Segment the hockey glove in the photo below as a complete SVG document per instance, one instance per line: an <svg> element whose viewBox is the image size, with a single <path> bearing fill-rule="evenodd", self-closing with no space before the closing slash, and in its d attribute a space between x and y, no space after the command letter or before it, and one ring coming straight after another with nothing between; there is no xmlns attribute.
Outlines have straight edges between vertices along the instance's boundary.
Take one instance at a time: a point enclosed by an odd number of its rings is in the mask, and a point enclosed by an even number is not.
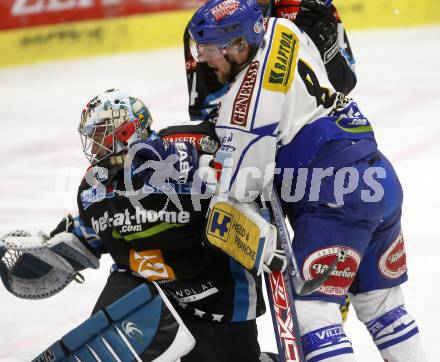
<svg viewBox="0 0 440 362"><path fill-rule="evenodd" d="M275 14L271 16L274 16L278 18L284 18L289 20L294 21L297 15L300 10L300 6L301 0L278 0L269 2L272 3L272 7L275 13Z"/></svg>
<svg viewBox="0 0 440 362"><path fill-rule="evenodd" d="M273 245L272 248L266 251L263 266L263 270L268 273L275 272L279 272L283 273L285 271L287 264L287 257L285 251L276 247L276 245Z"/></svg>
<svg viewBox="0 0 440 362"><path fill-rule="evenodd" d="M0 276L5 287L15 296L26 299L40 299L49 297L59 292L71 282L76 276L78 271L88 268L99 268L99 260L74 234L64 231L57 234L53 237L48 239L43 236L32 237L29 232L17 230L3 236L0 240Z"/></svg>
<svg viewBox="0 0 440 362"><path fill-rule="evenodd" d="M339 52L338 24L340 24L333 13L333 7L328 7L318 0L301 0L301 9L295 20L295 24L305 32L308 34L317 47L325 64L331 61Z"/></svg>
<svg viewBox="0 0 440 362"><path fill-rule="evenodd" d="M63 218L56 227L55 229L50 232L48 239L62 232L72 232L72 230L74 226L74 218L69 214Z"/></svg>
<svg viewBox="0 0 440 362"><path fill-rule="evenodd" d="M196 124L187 125L187 124L172 126L166 128L159 131L158 135L163 139L172 142L189 142L195 145L197 151L201 154L214 154L220 146L220 143L215 132L215 125L207 121Z"/></svg>

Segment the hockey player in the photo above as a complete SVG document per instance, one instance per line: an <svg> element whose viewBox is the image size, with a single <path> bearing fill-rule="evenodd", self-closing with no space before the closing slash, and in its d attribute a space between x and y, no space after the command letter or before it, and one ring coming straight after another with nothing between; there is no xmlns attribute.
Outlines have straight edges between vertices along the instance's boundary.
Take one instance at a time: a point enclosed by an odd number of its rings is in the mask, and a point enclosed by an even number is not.
<svg viewBox="0 0 440 362"><path fill-rule="evenodd" d="M198 153L213 153L216 149L215 134L193 134L193 143L197 145L197 152L191 143L164 141L150 130L151 118L148 110L140 100L129 96L124 91L110 90L99 95L88 103L82 113L79 129L83 142L83 150L91 164L79 188L78 195L78 216L65 218L47 238L32 238L20 231L4 236L0 243L0 275L7 289L19 297L34 299L47 297L60 291L85 268L98 268L101 254L109 253L116 264L93 310L93 316L53 345L36 359L59 361L68 358L85 361L95 360L148 361L156 360L175 361L257 361L260 355L255 318L264 313L264 303L261 294L259 277L247 271L231 258L202 244L202 225L210 197L199 197L199 210L193 204L193 191L187 181L192 171L190 165L197 162ZM166 130L163 137L174 131Z"/></svg>
<svg viewBox="0 0 440 362"><path fill-rule="evenodd" d="M337 268L317 292L295 300L305 358L309 361L355 361L351 343L344 331L338 307L348 291L359 320L364 323L383 358L389 362L412 361L426 361L416 323L406 310L400 285L407 280L405 252L401 226L402 189L391 164L378 149L371 125L354 101L335 91L329 79L320 53L315 44L293 23L284 19L269 18L264 20L256 0L210 0L192 16L189 28L192 55L196 61L206 63L214 72L219 82L228 85L221 102L215 129L222 146L215 156L215 165L222 164L219 191L224 196L245 202L253 201L274 178L284 203L285 211L294 230L293 246L303 277L308 280L321 273L337 258Z"/></svg>
<svg viewBox="0 0 440 362"><path fill-rule="evenodd" d="M317 47L325 64L328 76L334 88L347 95L356 85L356 76L354 70L355 61L344 29L336 9L333 5L327 6L319 0L257 0L263 11L264 16L270 16L288 19L295 22L301 29L308 34ZM197 63L191 55L189 44L190 39L187 26L184 35L184 48L189 98L189 115L192 120L207 120L215 118L217 107L221 97L226 91L225 84L220 83L211 69L204 63Z"/></svg>

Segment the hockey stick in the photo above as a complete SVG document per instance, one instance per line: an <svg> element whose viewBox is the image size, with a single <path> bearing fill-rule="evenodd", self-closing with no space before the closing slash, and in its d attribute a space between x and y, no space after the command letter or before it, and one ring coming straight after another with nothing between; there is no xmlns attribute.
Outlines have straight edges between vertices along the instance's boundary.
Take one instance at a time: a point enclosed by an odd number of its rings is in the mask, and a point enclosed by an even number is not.
<svg viewBox="0 0 440 362"><path fill-rule="evenodd" d="M288 231L277 190L273 185L270 194L270 202L269 202L271 214L273 222L277 228L278 234L278 240L279 246L285 251L288 258L288 264L286 270L293 288L298 295L302 296L310 294L319 289L331 275L335 269L338 261L337 256L333 262L320 276L310 280L304 280L301 276L292 246Z"/></svg>
<svg viewBox="0 0 440 362"><path fill-rule="evenodd" d="M302 279L294 253L288 231L277 190L273 185L270 197L270 204L273 216L273 220L277 228L278 232L280 245L286 253L289 259L289 261L287 269L291 277L290 279L297 294L302 296L310 294L319 289L326 280L330 277L332 272L335 270L337 262L337 257L326 271L322 273L319 277L306 281Z"/></svg>
<svg viewBox="0 0 440 362"><path fill-rule="evenodd" d="M293 361L305 362L305 359L301 343L301 337L298 324L297 316L294 304L292 289L292 284L287 280L290 278L286 270L284 273L278 272L264 273L266 290L270 308L280 362ZM269 210L265 205L265 203L262 199L263 207L260 211L262 216L269 222L273 221Z"/></svg>
<svg viewBox="0 0 440 362"><path fill-rule="evenodd" d="M301 277L291 244L290 239L280 201L276 190L273 185L270 194L270 209L267 208L265 198L261 199L263 207L260 211L263 217L270 222L274 222L277 228L278 234L278 246L284 249L288 257L288 262L287 267L284 273L279 272L265 273L265 281L276 338L277 346L281 362L288 361L297 361L304 362L305 359L301 343L301 335L299 330L298 319L294 304L294 291L299 295L307 295L320 288L325 281L330 277L337 264L337 258L323 274L319 277L305 282Z"/></svg>
<svg viewBox="0 0 440 362"><path fill-rule="evenodd" d="M298 324L296 312L291 291L288 287L290 283L286 283L284 274L280 272L273 272L271 273L264 273L267 295L269 302L279 357L280 362L292 361L305 362L305 359L301 343L301 337Z"/></svg>

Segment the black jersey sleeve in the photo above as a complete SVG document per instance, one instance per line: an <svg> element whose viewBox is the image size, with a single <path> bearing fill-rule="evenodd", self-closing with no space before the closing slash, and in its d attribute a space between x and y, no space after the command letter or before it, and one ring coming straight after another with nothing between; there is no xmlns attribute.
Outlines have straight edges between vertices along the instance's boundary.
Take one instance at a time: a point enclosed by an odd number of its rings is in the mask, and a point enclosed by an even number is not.
<svg viewBox="0 0 440 362"><path fill-rule="evenodd" d="M86 208L89 206L91 199L90 187L86 181L85 176L78 189L77 199L78 211L78 215L75 216L72 221L71 232L75 234L81 241L90 250L99 258L100 258L102 254L109 253L100 237L94 229L90 220L90 215L86 212Z"/></svg>
<svg viewBox="0 0 440 362"><path fill-rule="evenodd" d="M188 29L188 24L185 30L183 39L184 43L184 48L185 62L189 99L188 112L191 120L198 121L212 120L216 117L219 104L219 99L226 91L226 87L218 82L216 75L212 69L208 67L206 63L198 63L192 56L190 48L190 35Z"/></svg>
<svg viewBox="0 0 440 362"><path fill-rule="evenodd" d="M354 68L355 64L355 60L352 49L350 45L348 37L341 20L337 12L337 9L332 5L331 7L339 24L338 30L340 39L344 39L340 43L340 51L330 62L326 64L326 69L329 79L333 86L337 91L347 95L353 90L357 83L357 77Z"/></svg>
<svg viewBox="0 0 440 362"><path fill-rule="evenodd" d="M328 77L335 90L344 94L347 95L353 90L356 85L357 81L357 77L350 64L348 59L341 53L339 53L329 62L325 65Z"/></svg>
<svg viewBox="0 0 440 362"><path fill-rule="evenodd" d="M314 0L304 0L300 2L297 0L279 0L271 2L271 11L270 15L275 17L286 18L292 21L302 30L308 34L317 47L324 61L328 77L333 86L337 91L347 95L356 86L356 75L354 71L355 60L348 39L345 29L336 8L332 4L328 7L321 2Z"/></svg>

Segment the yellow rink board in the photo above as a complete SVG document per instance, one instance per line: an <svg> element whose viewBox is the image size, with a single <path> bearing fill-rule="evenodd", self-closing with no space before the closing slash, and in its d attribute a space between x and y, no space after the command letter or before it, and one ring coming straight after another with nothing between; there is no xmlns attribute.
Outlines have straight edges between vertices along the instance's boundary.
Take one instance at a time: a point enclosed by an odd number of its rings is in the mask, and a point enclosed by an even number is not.
<svg viewBox="0 0 440 362"><path fill-rule="evenodd" d="M440 0L333 0L343 21L345 28L349 30L354 29L361 29L391 27L409 26L440 23Z"/></svg>
<svg viewBox="0 0 440 362"><path fill-rule="evenodd" d="M74 58L105 54L153 49L168 47L181 46L184 29L194 10L183 10L163 13L146 14L101 20L87 21L4 31L0 31L0 67L27 64L57 59ZM409 26L436 23L440 23L440 0L334 0L347 30L400 26Z"/></svg>
<svg viewBox="0 0 440 362"><path fill-rule="evenodd" d="M179 46L183 44L183 33L193 11L180 11L123 17L100 20L76 22L6 31L0 31L0 66L6 66L32 63L56 59L73 58L95 55Z"/></svg>

